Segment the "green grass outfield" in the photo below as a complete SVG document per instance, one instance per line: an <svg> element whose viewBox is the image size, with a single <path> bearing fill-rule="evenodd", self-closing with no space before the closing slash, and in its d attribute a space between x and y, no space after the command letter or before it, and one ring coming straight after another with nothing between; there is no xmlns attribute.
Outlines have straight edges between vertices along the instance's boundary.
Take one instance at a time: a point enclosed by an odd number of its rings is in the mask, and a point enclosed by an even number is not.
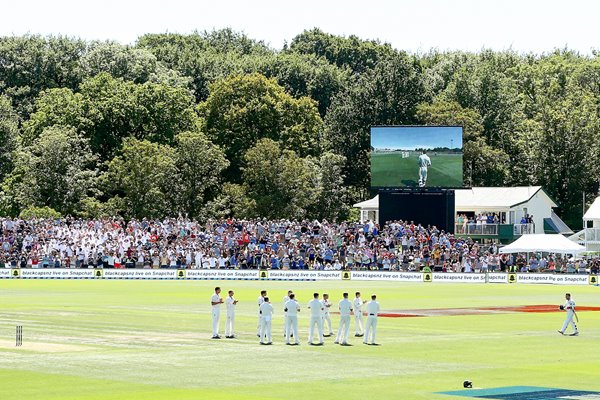
<svg viewBox="0 0 600 400"><path fill-rule="evenodd" d="M371 186L376 187L413 187L418 186L418 157L420 153L410 151L410 158L402 158L400 153L371 153ZM431 165L428 169L427 187L462 187L463 183L463 172L462 155L450 154L438 154L437 156L432 152L428 154L431 159Z"/></svg>
<svg viewBox="0 0 600 400"><path fill-rule="evenodd" d="M329 292L336 304L343 291L377 292L383 311L424 308L507 306L563 303L565 290L571 291L578 305L600 306L600 288L591 286L417 284L378 282L187 281L1 280L0 285L0 400L47 399L333 399L459 399L433 393L462 389L462 380L469 379L479 388L525 385L600 391L600 312L579 312L581 337L568 337L557 334L565 315L560 313L528 313L379 319L378 340L380 347L366 346L351 335L352 347L335 346L331 337L322 348L307 346L307 303L313 291ZM239 300L237 316L238 340L210 340L210 299L214 285L235 289ZM282 344L282 298L288 289L295 290L303 308L300 320L302 346L290 347ZM259 346L255 334L258 290L267 288L278 314L274 318L274 346ZM16 324L24 325L24 347L14 347ZM338 315L333 315L334 325L338 324Z"/></svg>

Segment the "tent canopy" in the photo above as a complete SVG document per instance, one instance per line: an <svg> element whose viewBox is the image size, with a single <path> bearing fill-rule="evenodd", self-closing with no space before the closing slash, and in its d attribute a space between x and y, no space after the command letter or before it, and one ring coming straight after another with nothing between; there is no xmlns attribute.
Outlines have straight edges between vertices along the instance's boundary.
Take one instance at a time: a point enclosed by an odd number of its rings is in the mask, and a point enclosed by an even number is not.
<svg viewBox="0 0 600 400"><path fill-rule="evenodd" d="M521 236L518 240L504 247L499 250L500 253L522 253L543 252L567 254L577 254L585 251L585 247L577 244L568 239L562 235L558 234L526 234Z"/></svg>

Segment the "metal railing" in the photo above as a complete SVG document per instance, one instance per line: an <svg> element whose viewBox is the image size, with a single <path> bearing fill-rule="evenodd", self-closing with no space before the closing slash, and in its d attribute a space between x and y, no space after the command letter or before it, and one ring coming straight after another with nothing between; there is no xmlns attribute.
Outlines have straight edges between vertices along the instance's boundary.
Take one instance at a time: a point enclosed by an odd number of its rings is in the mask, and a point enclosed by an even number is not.
<svg viewBox="0 0 600 400"><path fill-rule="evenodd" d="M514 224L513 227L513 234L516 235L531 234L535 233L534 230L534 224L529 223L527 224Z"/></svg>
<svg viewBox="0 0 600 400"><path fill-rule="evenodd" d="M498 224L465 224L467 225L459 224L455 224L455 234L462 235L477 235L498 236Z"/></svg>

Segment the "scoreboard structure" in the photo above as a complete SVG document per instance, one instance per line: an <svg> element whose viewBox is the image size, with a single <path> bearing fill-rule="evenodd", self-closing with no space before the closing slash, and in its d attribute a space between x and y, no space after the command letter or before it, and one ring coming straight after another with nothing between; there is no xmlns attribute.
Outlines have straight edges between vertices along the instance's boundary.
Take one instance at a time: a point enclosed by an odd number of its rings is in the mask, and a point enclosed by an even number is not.
<svg viewBox="0 0 600 400"><path fill-rule="evenodd" d="M424 226L430 225L434 225L439 229L450 233L454 233L455 203L455 191L452 189L412 189L405 190L395 189L379 190L379 221L383 224L394 220L413 221Z"/></svg>

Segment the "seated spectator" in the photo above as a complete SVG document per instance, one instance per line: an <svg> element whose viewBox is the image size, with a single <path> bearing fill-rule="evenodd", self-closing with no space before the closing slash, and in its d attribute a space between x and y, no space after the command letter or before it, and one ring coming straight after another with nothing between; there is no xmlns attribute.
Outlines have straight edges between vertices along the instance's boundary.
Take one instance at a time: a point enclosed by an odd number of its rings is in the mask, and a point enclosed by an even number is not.
<svg viewBox="0 0 600 400"><path fill-rule="evenodd" d="M542 257L539 261L539 271L542 272L547 271L548 269L548 260L545 258L547 257Z"/></svg>
<svg viewBox="0 0 600 400"><path fill-rule="evenodd" d="M342 268L342 263L337 259L336 259L333 265L333 269L336 270L341 270Z"/></svg>
<svg viewBox="0 0 600 400"><path fill-rule="evenodd" d="M585 259L583 259L579 261L579 266L578 264L577 272L580 274L586 274L587 272L587 263Z"/></svg>
<svg viewBox="0 0 600 400"><path fill-rule="evenodd" d="M385 256L382 263L382 269L385 270L389 271L390 270L391 262L388 256Z"/></svg>
<svg viewBox="0 0 600 400"><path fill-rule="evenodd" d="M532 255L529 261L529 272L538 272L539 263L538 258Z"/></svg>

